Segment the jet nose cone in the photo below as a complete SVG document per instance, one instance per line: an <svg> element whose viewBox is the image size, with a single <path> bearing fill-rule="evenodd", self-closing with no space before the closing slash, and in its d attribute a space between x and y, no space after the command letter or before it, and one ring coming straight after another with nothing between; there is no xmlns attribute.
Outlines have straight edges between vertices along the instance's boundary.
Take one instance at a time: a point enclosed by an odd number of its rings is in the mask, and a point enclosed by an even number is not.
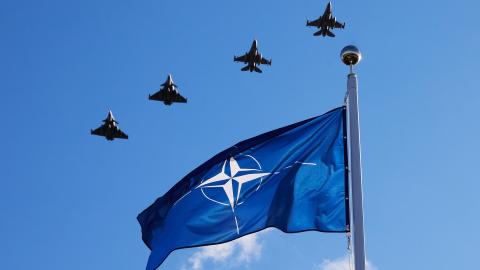
<svg viewBox="0 0 480 270"><path fill-rule="evenodd" d="M331 12L332 10L332 4L330 1L327 5L326 10Z"/></svg>
<svg viewBox="0 0 480 270"><path fill-rule="evenodd" d="M111 110L109 110L107 117L104 121L105 122L109 121L114 120L113 114Z"/></svg>
<svg viewBox="0 0 480 270"><path fill-rule="evenodd" d="M168 74L167 81L167 83L171 84L172 83L173 83L172 75L170 74Z"/></svg>

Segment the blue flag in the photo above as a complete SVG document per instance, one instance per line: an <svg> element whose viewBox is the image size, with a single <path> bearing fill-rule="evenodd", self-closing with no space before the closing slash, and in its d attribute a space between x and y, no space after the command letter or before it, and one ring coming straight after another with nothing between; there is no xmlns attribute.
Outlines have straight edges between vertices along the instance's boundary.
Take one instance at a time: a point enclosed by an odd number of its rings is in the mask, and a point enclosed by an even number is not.
<svg viewBox="0 0 480 270"><path fill-rule="evenodd" d="M348 189L346 169L346 144L345 107L340 107L320 116L311 118L246 140L218 154L188 174L164 195L157 200L137 217L142 229L142 239L151 250L146 270L155 270L173 250L184 248L223 243L270 227L274 227L289 233L306 231L337 232L349 232L348 203Z"/></svg>

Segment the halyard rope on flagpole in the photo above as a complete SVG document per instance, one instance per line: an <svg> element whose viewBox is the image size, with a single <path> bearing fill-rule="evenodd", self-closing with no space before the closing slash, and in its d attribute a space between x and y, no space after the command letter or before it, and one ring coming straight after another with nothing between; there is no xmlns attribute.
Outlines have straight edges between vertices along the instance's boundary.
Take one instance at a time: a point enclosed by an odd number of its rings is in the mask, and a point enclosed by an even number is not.
<svg viewBox="0 0 480 270"><path fill-rule="evenodd" d="M351 238L351 233L349 232L346 233L347 243L347 247L348 265L350 270L353 270L352 257L353 257L352 255Z"/></svg>

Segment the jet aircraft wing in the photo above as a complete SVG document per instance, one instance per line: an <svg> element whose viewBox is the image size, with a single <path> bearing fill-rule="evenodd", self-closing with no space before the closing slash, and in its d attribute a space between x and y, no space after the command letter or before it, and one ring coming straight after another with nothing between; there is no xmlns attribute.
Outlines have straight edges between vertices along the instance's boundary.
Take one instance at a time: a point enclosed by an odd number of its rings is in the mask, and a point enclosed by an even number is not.
<svg viewBox="0 0 480 270"><path fill-rule="evenodd" d="M105 130L103 125L98 128L94 130L91 130L91 133L92 135L105 136Z"/></svg>
<svg viewBox="0 0 480 270"><path fill-rule="evenodd" d="M321 19L316 19L318 20L311 21L307 21L307 26L314 26L318 27L320 25L321 21Z"/></svg>
<svg viewBox="0 0 480 270"><path fill-rule="evenodd" d="M234 61L241 62L246 62L244 63L248 62L248 54L246 54L238 57L234 56Z"/></svg>
<svg viewBox="0 0 480 270"><path fill-rule="evenodd" d="M152 95L149 96L149 99L154 100L164 101L166 98L166 91L167 90L163 89L157 92Z"/></svg>
<svg viewBox="0 0 480 270"><path fill-rule="evenodd" d="M343 24L338 22L335 22L334 27L335 28L344 28L345 26L344 22Z"/></svg>
<svg viewBox="0 0 480 270"><path fill-rule="evenodd" d="M150 96L149 95L149 99L154 100L167 102L186 103L187 103L187 99L175 91L169 92L166 90L163 89Z"/></svg>
<svg viewBox="0 0 480 270"><path fill-rule="evenodd" d="M115 138L128 139L128 135L127 135L122 131L119 129L117 129L114 134L114 136Z"/></svg>
<svg viewBox="0 0 480 270"><path fill-rule="evenodd" d="M182 103L187 103L187 99L181 95L177 92L178 93L174 93L171 97L171 101L173 102Z"/></svg>
<svg viewBox="0 0 480 270"><path fill-rule="evenodd" d="M271 62L273 61L263 58L262 56L262 59L260 61L261 64L267 65L271 65Z"/></svg>

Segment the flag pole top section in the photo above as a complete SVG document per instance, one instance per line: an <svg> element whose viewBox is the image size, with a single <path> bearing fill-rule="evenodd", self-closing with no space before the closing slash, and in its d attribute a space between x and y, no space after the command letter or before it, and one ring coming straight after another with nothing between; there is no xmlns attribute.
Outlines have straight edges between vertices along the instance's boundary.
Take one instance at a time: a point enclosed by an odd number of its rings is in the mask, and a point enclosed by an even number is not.
<svg viewBox="0 0 480 270"><path fill-rule="evenodd" d="M362 175L361 155L360 134L359 112L358 105L358 85L357 76L353 71L353 66L357 64L361 59L361 52L354 46L350 45L345 47L340 53L342 62L350 67L350 73L348 76L346 102L347 108L348 136L349 172L351 191L350 195L351 199L351 219L353 227L352 234L353 238L354 270L366 270L365 242L364 231L363 200Z"/></svg>
<svg viewBox="0 0 480 270"><path fill-rule="evenodd" d="M343 63L349 66L350 66L350 74L353 74L353 66L359 63L362 58L361 52L359 50L356 46L352 45L347 45L349 46L344 47L341 52L341 59Z"/></svg>

